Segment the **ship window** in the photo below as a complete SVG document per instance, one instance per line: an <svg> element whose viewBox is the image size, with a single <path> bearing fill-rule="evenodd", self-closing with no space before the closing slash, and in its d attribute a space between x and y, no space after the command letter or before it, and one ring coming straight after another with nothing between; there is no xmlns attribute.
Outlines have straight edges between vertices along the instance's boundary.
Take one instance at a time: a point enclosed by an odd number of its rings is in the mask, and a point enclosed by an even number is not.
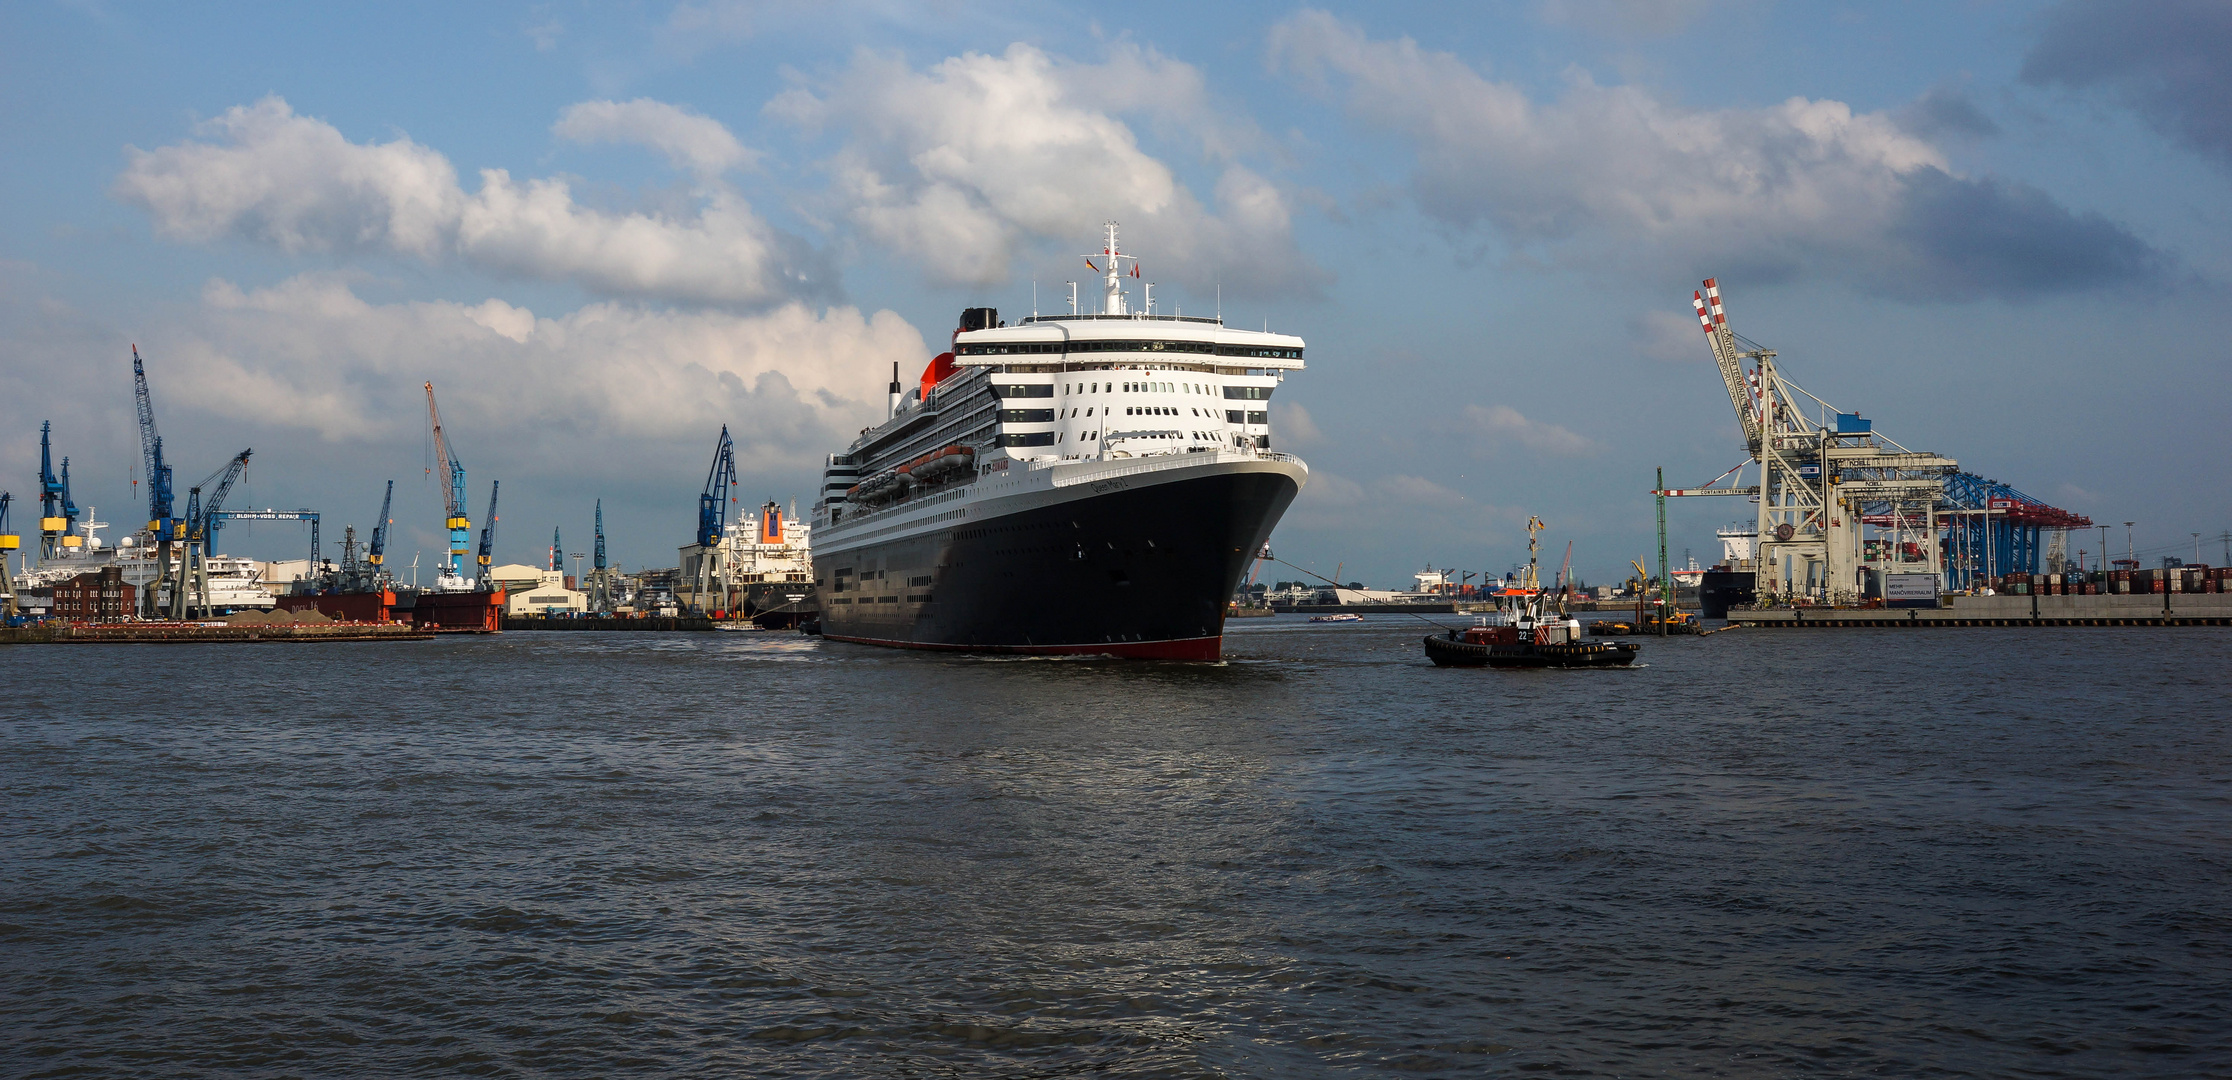
<svg viewBox="0 0 2232 1080"><path fill-rule="evenodd" d="M1035 433L1003 433L998 436L998 445L1004 447L1048 446L1054 444L1054 432L1037 432Z"/></svg>
<svg viewBox="0 0 2232 1080"><path fill-rule="evenodd" d="M999 411L998 417L1000 421L1010 423L1050 422L1055 419L1055 409L1005 409Z"/></svg>
<svg viewBox="0 0 2232 1080"><path fill-rule="evenodd" d="M915 587L927 586L932 584L932 576L918 576L909 578L909 585Z"/></svg>
<svg viewBox="0 0 2232 1080"><path fill-rule="evenodd" d="M1245 422L1245 412L1238 410L1228 410L1225 414L1228 423L1237 424L1241 424Z"/></svg>
<svg viewBox="0 0 2232 1080"><path fill-rule="evenodd" d="M1247 423L1252 424L1268 424L1267 412L1251 412L1247 413Z"/></svg>
<svg viewBox="0 0 2232 1080"><path fill-rule="evenodd" d="M1259 386L1225 386L1223 395L1226 399L1241 400L1268 400L1275 387Z"/></svg>
<svg viewBox="0 0 2232 1080"><path fill-rule="evenodd" d="M993 386L994 393L1001 398L1022 397L1042 397L1051 398L1053 394L1053 386L1049 384L1003 384Z"/></svg>

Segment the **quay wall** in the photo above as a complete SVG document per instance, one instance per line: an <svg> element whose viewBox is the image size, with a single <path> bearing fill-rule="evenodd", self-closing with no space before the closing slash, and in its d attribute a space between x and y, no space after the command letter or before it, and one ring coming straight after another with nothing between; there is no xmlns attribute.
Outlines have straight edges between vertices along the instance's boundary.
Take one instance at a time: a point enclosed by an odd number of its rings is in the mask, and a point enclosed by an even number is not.
<svg viewBox="0 0 2232 1080"><path fill-rule="evenodd" d="M2145 595L2045 595L1955 596L1945 608L1933 609L1731 608L1730 624L1766 628L1872 628L2008 626L2232 626L2232 594L2174 593Z"/></svg>

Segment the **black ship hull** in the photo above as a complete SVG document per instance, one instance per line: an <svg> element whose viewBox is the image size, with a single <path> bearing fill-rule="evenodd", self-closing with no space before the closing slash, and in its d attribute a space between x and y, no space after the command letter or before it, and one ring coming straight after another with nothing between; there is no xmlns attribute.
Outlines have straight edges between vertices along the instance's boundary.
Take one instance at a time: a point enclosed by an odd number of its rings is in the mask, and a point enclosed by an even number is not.
<svg viewBox="0 0 2232 1080"><path fill-rule="evenodd" d="M1256 553L1299 490L1300 468L1191 470L1165 481L1144 477L1093 483L1069 498L953 522L952 527L882 542L817 548L814 560L824 637L867 644L959 651L1094 655L1177 660L1218 660L1223 622L1230 599Z"/></svg>

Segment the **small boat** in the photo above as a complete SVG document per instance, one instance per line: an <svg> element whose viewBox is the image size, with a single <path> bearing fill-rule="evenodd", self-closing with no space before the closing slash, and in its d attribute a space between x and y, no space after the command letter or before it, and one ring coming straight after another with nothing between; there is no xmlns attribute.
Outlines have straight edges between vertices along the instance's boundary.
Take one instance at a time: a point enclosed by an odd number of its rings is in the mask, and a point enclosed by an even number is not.
<svg viewBox="0 0 2232 1080"><path fill-rule="evenodd" d="M1540 589L1536 563L1538 546L1536 536L1543 526L1536 518L1528 523L1530 559L1521 586L1496 613L1478 617L1473 627L1424 638L1424 653L1437 666L1473 666L1547 668L1626 666L1632 662L1640 649L1635 643L1584 640L1581 624L1563 609L1564 588L1555 591L1559 611L1547 611L1549 591Z"/></svg>
<svg viewBox="0 0 2232 1080"><path fill-rule="evenodd" d="M1579 640L1578 623L1570 619L1526 626L1515 620L1505 625L1490 625L1495 616L1481 616L1479 626L1424 638L1425 655L1437 666L1546 667L1590 667L1623 666L1631 664L1640 649L1635 643Z"/></svg>
<svg viewBox="0 0 2232 1080"><path fill-rule="evenodd" d="M713 623L712 629L716 631L731 632L764 632L766 628L753 622L747 621L725 621Z"/></svg>
<svg viewBox="0 0 2232 1080"><path fill-rule="evenodd" d="M1347 623L1364 621L1363 616L1353 613L1336 613L1312 616L1308 621L1314 623Z"/></svg>

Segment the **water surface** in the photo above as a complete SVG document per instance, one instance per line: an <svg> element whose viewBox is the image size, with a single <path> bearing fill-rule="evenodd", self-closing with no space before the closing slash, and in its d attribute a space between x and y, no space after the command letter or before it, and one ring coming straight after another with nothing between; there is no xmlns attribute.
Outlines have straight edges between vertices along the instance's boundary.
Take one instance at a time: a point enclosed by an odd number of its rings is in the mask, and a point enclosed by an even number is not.
<svg viewBox="0 0 2232 1080"><path fill-rule="evenodd" d="M21 647L1 650L0 1073L24 1076L456 1075L957 1076L2176 1076L2232 1074L2232 755L2226 701L2232 634L2208 628L1739 633L1646 643L1642 668L1617 673L1438 670L1423 663L1412 618L1326 627L1290 617L1235 622L1222 666L940 657L768 635L555 633L360 645Z"/></svg>

